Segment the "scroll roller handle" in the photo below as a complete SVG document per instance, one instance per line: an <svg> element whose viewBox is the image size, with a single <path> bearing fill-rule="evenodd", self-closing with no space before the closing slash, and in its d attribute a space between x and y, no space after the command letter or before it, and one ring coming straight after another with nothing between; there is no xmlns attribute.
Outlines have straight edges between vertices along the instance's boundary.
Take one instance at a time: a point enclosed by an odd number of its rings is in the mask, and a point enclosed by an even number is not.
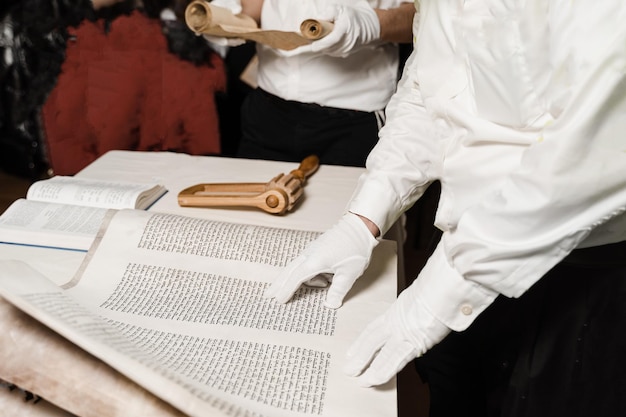
<svg viewBox="0 0 626 417"><path fill-rule="evenodd" d="M301 161L300 166L289 173L294 177L298 178L303 184L308 177L314 173L319 167L319 158L315 155L310 155Z"/></svg>

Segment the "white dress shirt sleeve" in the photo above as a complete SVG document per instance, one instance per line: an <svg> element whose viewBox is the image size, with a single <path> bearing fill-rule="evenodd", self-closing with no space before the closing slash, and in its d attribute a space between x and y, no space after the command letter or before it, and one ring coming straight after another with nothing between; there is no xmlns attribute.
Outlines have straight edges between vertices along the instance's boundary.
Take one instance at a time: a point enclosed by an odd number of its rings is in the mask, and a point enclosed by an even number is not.
<svg viewBox="0 0 626 417"><path fill-rule="evenodd" d="M557 102L552 119L537 135L536 141L523 151L519 165L512 168L498 187L464 210L455 225L445 232L439 245L414 284L421 288L420 299L437 318L453 330L464 330L500 293L513 298L521 295L590 235L615 219L625 216L626 204L626 32L615 16L607 18L606 13L624 13L625 7L593 16L578 14L578 23L585 20L587 25L569 26L565 19L560 20L563 31L556 29L548 43L554 47L550 70L554 81L561 75L558 71L569 69L568 81L558 88L552 88L545 95L546 100ZM410 71L401 84L388 109L389 126L381 133L381 141L368 160L368 170L356 192L349 210L368 217L384 230L419 197L437 170L436 139L443 132L429 121ZM607 233L604 240L595 239L595 243L613 243L623 239L625 235ZM584 27L584 32L571 39L572 34Z"/></svg>
<svg viewBox="0 0 626 417"><path fill-rule="evenodd" d="M444 134L444 130L434 122L424 109L420 92L415 77L415 71L411 70L415 60L415 53L408 58L406 68L396 90L386 109L388 123L380 130L380 140L370 154L366 164L368 169L360 179L348 209L353 212L363 215L375 223L383 234L390 228L402 213L412 206L432 182L435 175L432 161L437 159L440 144L437 139ZM433 139L417 141L416 137Z"/></svg>

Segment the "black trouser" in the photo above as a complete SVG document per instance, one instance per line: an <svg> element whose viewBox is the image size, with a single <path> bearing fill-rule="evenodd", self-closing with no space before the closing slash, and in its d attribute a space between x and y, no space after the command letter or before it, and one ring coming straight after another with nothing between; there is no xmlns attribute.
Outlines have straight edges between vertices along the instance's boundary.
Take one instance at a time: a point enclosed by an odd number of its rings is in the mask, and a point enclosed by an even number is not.
<svg viewBox="0 0 626 417"><path fill-rule="evenodd" d="M416 362L419 374L429 385L431 396L430 415L440 417L458 416L483 417L497 416L516 417L609 417L626 416L626 243L575 251L517 300L500 296L465 332L453 333Z"/></svg>
<svg viewBox="0 0 626 417"><path fill-rule="evenodd" d="M312 154L317 155L322 164L353 166L364 166L367 156L378 140L379 125L376 113L372 113L326 107L317 105L283 100L260 89L256 89L247 96L242 106L241 120L242 126L242 136L236 156L247 158L288 161L293 162L299 161Z"/></svg>

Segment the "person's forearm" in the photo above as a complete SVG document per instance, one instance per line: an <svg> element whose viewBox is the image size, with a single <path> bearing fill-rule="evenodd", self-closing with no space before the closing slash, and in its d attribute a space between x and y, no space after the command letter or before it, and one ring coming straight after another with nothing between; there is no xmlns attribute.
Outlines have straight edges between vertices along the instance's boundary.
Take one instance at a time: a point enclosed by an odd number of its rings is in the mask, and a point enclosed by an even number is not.
<svg viewBox="0 0 626 417"><path fill-rule="evenodd" d="M260 27L261 11L264 0L241 0L242 9L242 13L253 18L257 23Z"/></svg>
<svg viewBox="0 0 626 417"><path fill-rule="evenodd" d="M367 218L361 215L357 214L356 214L365 224L370 232L374 237L378 237L380 234L380 230L377 225Z"/></svg>
<svg viewBox="0 0 626 417"><path fill-rule="evenodd" d="M412 25L414 16L416 11L414 3L405 3L398 7L393 9L374 9L379 19L381 31L380 35L380 39L387 42L400 43L412 43L413 36L412 31Z"/></svg>
<svg viewBox="0 0 626 417"><path fill-rule="evenodd" d="M123 0L92 0L92 4L94 9L96 10L100 8L105 7L111 6L114 4L121 2Z"/></svg>

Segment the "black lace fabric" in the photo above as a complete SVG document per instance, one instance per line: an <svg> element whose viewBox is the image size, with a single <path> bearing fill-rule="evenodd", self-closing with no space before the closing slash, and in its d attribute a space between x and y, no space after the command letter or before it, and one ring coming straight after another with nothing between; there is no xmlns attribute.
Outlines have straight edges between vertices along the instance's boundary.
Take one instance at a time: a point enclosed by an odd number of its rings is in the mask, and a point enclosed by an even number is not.
<svg viewBox="0 0 626 417"><path fill-rule="evenodd" d="M90 0L25 0L19 1L3 0L0 24L0 167L10 173L35 179L43 175L46 168L45 153L42 147L38 110L52 88L59 73L63 62L66 43L68 36L66 27L78 25L83 19L95 17Z"/></svg>
<svg viewBox="0 0 626 417"><path fill-rule="evenodd" d="M130 13L137 8L151 18L160 19L161 12L167 8L175 12L178 19L163 21L163 34L166 38L170 52L197 65L206 65L213 52L203 38L195 35L184 23L184 9L191 0L144 0L139 4L134 0L126 0L109 7L94 11L90 0L2 0L0 6L1 17L0 22L0 170L34 180L46 176L47 164L39 112L48 95L55 85L65 57L65 49L69 38L68 27L75 27L85 19L93 20L102 19L106 30L117 16Z"/></svg>

